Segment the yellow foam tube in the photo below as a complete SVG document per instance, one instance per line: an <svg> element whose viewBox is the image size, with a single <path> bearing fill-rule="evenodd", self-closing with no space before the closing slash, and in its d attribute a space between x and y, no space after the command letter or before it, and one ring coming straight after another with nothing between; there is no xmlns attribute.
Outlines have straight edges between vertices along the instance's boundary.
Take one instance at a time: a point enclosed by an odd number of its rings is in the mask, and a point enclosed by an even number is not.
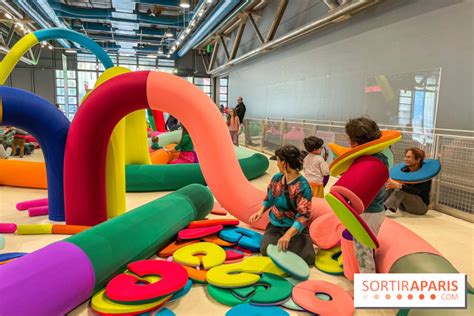
<svg viewBox="0 0 474 316"><path fill-rule="evenodd" d="M151 161L148 148L147 130L146 119L146 112L143 110L140 110L133 112L126 116L125 125L125 164L151 164Z"/></svg>
<svg viewBox="0 0 474 316"><path fill-rule="evenodd" d="M44 234L52 234L52 229L53 225L51 224L33 224L31 225L18 225L17 228L16 233L20 235L25 235Z"/></svg>
<svg viewBox="0 0 474 316"><path fill-rule="evenodd" d="M126 209L126 196L125 173L125 145L126 121L126 116L116 125L109 141L106 164L106 190L107 212L108 218L112 218L124 213ZM129 72L131 71L129 69L122 67L111 67L104 72L98 79L95 85L94 89L101 85L103 83L119 75Z"/></svg>
<svg viewBox="0 0 474 316"><path fill-rule="evenodd" d="M4 85L6 80L10 74L13 69L21 58L30 48L39 43L38 39L33 33L29 33L29 34L20 39L10 50L6 56L5 56L0 64L0 85Z"/></svg>

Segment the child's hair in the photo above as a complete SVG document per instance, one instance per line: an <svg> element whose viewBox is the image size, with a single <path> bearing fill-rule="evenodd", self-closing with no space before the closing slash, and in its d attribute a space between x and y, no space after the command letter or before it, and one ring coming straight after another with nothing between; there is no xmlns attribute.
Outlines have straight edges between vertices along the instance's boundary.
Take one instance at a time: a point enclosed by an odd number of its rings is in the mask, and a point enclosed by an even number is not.
<svg viewBox="0 0 474 316"><path fill-rule="evenodd" d="M426 152L421 149L413 147L414 148L409 148L405 150L405 154L409 151L411 151L416 160L420 159L419 166L421 167L425 158L426 154L424 153Z"/></svg>
<svg viewBox="0 0 474 316"><path fill-rule="evenodd" d="M160 141L159 140L158 136L153 136L151 140L152 140L153 143Z"/></svg>
<svg viewBox="0 0 474 316"><path fill-rule="evenodd" d="M350 119L345 126L345 131L351 141L360 145L364 144L371 141L375 140L381 137L381 132L376 122L371 119L367 117L358 117L360 118Z"/></svg>
<svg viewBox="0 0 474 316"><path fill-rule="evenodd" d="M275 151L275 156L279 158L282 161L287 162L289 166L293 169L300 171L301 170L303 165L303 161L302 154L298 148L292 145L285 145Z"/></svg>
<svg viewBox="0 0 474 316"><path fill-rule="evenodd" d="M323 146L324 142L321 138L315 136L311 136L303 139L304 146L306 150L306 151L310 153L321 148Z"/></svg>

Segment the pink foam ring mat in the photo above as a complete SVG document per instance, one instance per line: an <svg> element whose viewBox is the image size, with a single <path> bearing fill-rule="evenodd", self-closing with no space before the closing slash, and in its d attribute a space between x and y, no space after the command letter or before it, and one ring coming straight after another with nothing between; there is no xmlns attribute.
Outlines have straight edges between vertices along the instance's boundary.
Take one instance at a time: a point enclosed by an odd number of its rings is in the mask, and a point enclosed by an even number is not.
<svg viewBox="0 0 474 316"><path fill-rule="evenodd" d="M370 204L383 187L389 178L389 174L387 166L378 158L371 156L361 156L353 161L352 165L349 168L338 180L331 189L331 192L338 192L348 200L352 206L358 213L362 213Z"/></svg>
<svg viewBox="0 0 474 316"><path fill-rule="evenodd" d="M344 197L336 192L326 194L326 199L331 206L333 210L336 215L341 221L348 231L361 243L372 249L377 248L379 245L376 237L372 231L365 222L355 210L345 201Z"/></svg>
<svg viewBox="0 0 474 316"><path fill-rule="evenodd" d="M106 294L112 301L124 303L132 303L136 302L145 303L150 302L164 296L175 293L185 287L188 281L188 275L185 269L178 263L159 260L142 260L128 264L128 270L141 277L148 275L158 275L162 278L155 283L144 285L139 285L137 277L132 275L122 274L116 276L106 285Z"/></svg>
<svg viewBox="0 0 474 316"><path fill-rule="evenodd" d="M226 254L226 262L229 261L236 262L242 260L244 257L243 253L228 249L229 250L225 250Z"/></svg>
<svg viewBox="0 0 474 316"><path fill-rule="evenodd" d="M348 279L352 281L354 280L354 273L359 273L359 267L357 259L355 255L354 248L354 244L352 235L346 230L343 230L341 237L341 246L343 262L344 276Z"/></svg>
<svg viewBox="0 0 474 316"><path fill-rule="evenodd" d="M353 148L348 148L344 153L341 149L341 155L335 160L331 163L330 168L330 176L337 176L345 172L351 165L354 160L361 156L366 155L372 155L382 151L391 145L397 142L401 139L401 135L399 131L391 130L382 131L382 135L380 138L362 145L357 146Z"/></svg>
<svg viewBox="0 0 474 316"><path fill-rule="evenodd" d="M313 197L311 202L312 208L311 206L310 222L314 221L317 218L325 214L332 213L333 213L331 208L330 206L324 198L314 197Z"/></svg>
<svg viewBox="0 0 474 316"><path fill-rule="evenodd" d="M339 219L333 212L325 214L315 219L310 225L309 231L311 239L315 245L322 249L330 249L337 246L341 243L341 233L345 228Z"/></svg>
<svg viewBox="0 0 474 316"><path fill-rule="evenodd" d="M300 283L295 286L292 291L292 297L296 304L297 304L308 311L323 316L337 315L340 316L349 316L353 315L355 311L353 299L347 291L332 283L324 281L314 280L310 280ZM319 293L323 293L328 295L332 300L324 300L315 295Z"/></svg>
<svg viewBox="0 0 474 316"><path fill-rule="evenodd" d="M215 226L193 228L190 228L184 229L178 232L178 240L184 240L195 239L206 236L214 234L219 232L223 229L223 225L215 225Z"/></svg>
<svg viewBox="0 0 474 316"><path fill-rule="evenodd" d="M16 206L17 210L21 211L26 210L32 207L45 206L49 205L48 204L48 199L46 198L41 198L43 199L38 199L21 202L17 203Z"/></svg>

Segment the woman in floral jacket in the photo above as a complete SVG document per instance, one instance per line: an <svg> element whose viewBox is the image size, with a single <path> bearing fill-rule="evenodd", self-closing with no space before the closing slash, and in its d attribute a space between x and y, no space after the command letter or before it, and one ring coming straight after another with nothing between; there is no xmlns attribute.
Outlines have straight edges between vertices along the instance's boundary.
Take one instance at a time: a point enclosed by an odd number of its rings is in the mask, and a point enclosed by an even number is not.
<svg viewBox="0 0 474 316"><path fill-rule="evenodd" d="M312 192L309 183L300 173L303 161L301 153L294 145L287 145L276 150L275 155L277 158L277 165L280 171L272 179L268 187L267 194L262 207L254 214L250 218L251 223L260 219L264 212L269 211L270 222L266 228L261 245L261 251L262 255L266 255L267 246L275 243L280 251L284 251L289 250L301 256L309 265L313 265L315 261L315 254L312 241L309 235L308 226L310 215Z"/></svg>

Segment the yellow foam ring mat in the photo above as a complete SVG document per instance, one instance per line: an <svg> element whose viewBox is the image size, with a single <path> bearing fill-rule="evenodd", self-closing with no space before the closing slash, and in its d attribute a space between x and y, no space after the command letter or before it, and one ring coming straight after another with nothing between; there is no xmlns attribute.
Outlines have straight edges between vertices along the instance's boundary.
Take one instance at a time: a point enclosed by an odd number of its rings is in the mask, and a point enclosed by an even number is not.
<svg viewBox="0 0 474 316"><path fill-rule="evenodd" d="M154 309L165 303L170 299L172 295L162 297L155 301L149 303L143 304L122 304L111 301L105 294L105 288L96 293L92 298L91 303L92 309L100 313L117 314L123 314L132 313L137 314Z"/></svg>
<svg viewBox="0 0 474 316"><path fill-rule="evenodd" d="M236 263L234 264L226 264L215 267L209 270L206 275L206 279L208 283L220 287L227 288L231 288L248 286L254 284L260 280L260 274L249 273L244 270L240 263Z"/></svg>
<svg viewBox="0 0 474 316"><path fill-rule="evenodd" d="M327 273L332 274L343 274L342 260L341 245L333 248L325 250L320 248L316 254L315 261L315 267L320 270ZM333 257L337 255L334 259Z"/></svg>
<svg viewBox="0 0 474 316"><path fill-rule="evenodd" d="M17 228L16 233L20 235L25 235L44 234L52 234L52 229L53 225L51 224L32 224L30 225L18 225Z"/></svg>
<svg viewBox="0 0 474 316"><path fill-rule="evenodd" d="M344 205L340 200L330 193L325 196L327 201L333 210L336 215L342 223L351 234L356 239L361 243L372 249L377 248L377 242L375 236L371 233L369 233L369 228L362 224L363 220L359 218Z"/></svg>
<svg viewBox="0 0 474 316"><path fill-rule="evenodd" d="M400 140L401 136L400 132L392 130L382 131L382 136L378 139L359 146L357 146L348 150L341 155L335 160L333 162L330 167L330 176L337 176L346 171L351 165L354 160L359 157L363 155L372 155L382 151L386 148Z"/></svg>
<svg viewBox="0 0 474 316"><path fill-rule="evenodd" d="M226 254L224 249L217 245L209 242L200 242L198 243L191 244L176 250L173 254L173 260L181 264L189 266L196 267L200 266L202 261L202 265L205 270L208 270L216 266L220 265L224 262L226 258ZM203 255L200 260L197 256L201 254Z"/></svg>
<svg viewBox="0 0 474 316"><path fill-rule="evenodd" d="M244 268L246 272L257 273L259 274L264 273L270 273L275 274L282 277L288 275L276 265L270 257L266 256L253 256L244 259L241 263Z"/></svg>
<svg viewBox="0 0 474 316"><path fill-rule="evenodd" d="M38 39L33 33L29 33L18 41L16 43L5 56L0 64L0 85L4 85L6 80L18 62L21 58L30 48L39 43Z"/></svg>

